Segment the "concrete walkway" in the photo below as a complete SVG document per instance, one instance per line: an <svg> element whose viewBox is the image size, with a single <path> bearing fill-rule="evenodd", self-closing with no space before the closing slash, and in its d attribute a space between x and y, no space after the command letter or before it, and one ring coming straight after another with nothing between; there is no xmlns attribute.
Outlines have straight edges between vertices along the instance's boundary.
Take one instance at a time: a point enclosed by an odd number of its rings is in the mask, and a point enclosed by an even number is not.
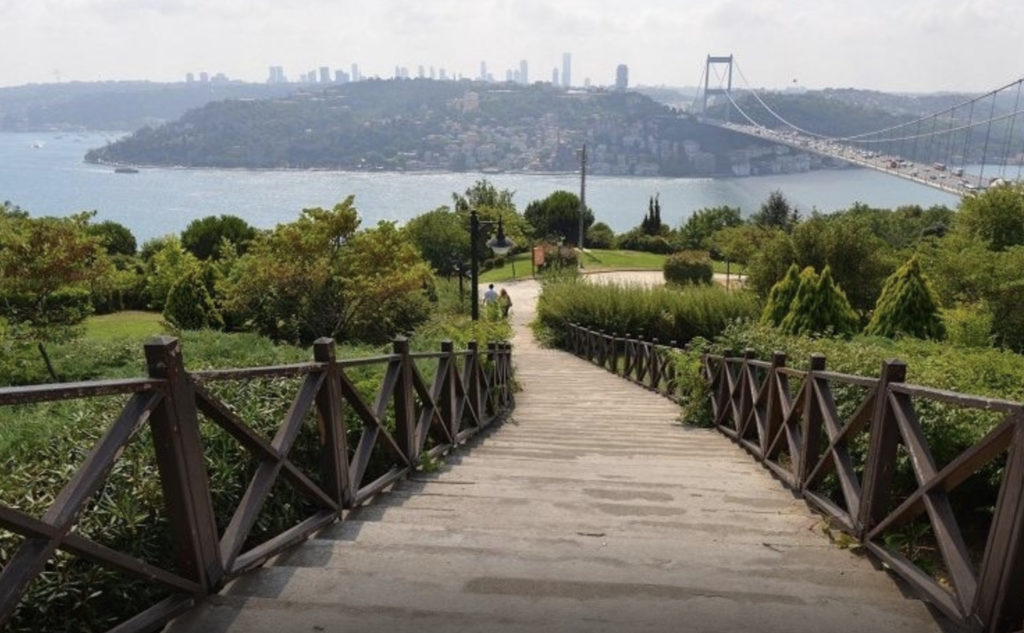
<svg viewBox="0 0 1024 633"><path fill-rule="evenodd" d="M441 473L415 476L276 562L232 583L225 592L171 626L173 632L454 632L469 631L688 632L930 632L943 630L924 604L904 596L894 581L863 558L832 546L821 533L819 519L744 453L714 431L682 427L674 404L567 354L537 347L526 328L538 288L529 281L506 285L513 297L514 356L521 387L513 419L458 450Z"/></svg>

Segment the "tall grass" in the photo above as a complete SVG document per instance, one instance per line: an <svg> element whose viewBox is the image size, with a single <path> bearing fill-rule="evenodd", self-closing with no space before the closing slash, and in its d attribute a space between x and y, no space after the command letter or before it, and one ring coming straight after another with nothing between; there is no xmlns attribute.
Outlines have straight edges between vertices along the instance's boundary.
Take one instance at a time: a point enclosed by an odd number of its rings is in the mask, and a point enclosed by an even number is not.
<svg viewBox="0 0 1024 633"><path fill-rule="evenodd" d="M565 342L567 323L576 323L590 328L651 339L655 338L664 343L674 341L681 346L696 337L713 338L734 320L754 317L757 313L756 299L751 293L729 291L717 286L652 288L639 285L593 284L580 280L565 278L545 284L537 306L537 334L557 346Z"/></svg>

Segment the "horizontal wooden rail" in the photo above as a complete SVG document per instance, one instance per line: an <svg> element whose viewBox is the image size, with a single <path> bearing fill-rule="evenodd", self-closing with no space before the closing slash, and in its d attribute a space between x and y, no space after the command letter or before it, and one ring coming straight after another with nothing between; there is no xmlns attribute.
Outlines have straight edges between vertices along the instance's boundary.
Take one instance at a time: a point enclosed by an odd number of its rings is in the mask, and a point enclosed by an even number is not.
<svg viewBox="0 0 1024 633"><path fill-rule="evenodd" d="M805 370L787 367L785 354L777 351L770 360L757 359L753 350L702 355L702 376L708 388L715 427L742 447L813 507L850 535L953 621L986 633L1009 633L1024 630L1024 403L969 395L904 383L907 368L899 361L885 361L877 378L826 371L826 358L813 354ZM678 352L675 347L569 324L567 342L571 352L678 402L676 374L669 359ZM991 431L940 468L936 462L919 414L923 401L1000 416ZM973 562L949 495L984 467L1002 475L980 565ZM915 520L927 521L945 577L941 582L885 542L886 535ZM837 386L861 394L851 413L840 415L834 395ZM897 489L900 451L907 455L902 475L914 490Z"/></svg>
<svg viewBox="0 0 1024 633"><path fill-rule="evenodd" d="M20 509L23 504L0 505L0 528L21 537L10 559L0 561L0 631L11 621L29 584L44 573L58 549L143 581L170 595L138 614L127 613L115 630L119 633L156 631L204 596L219 590L227 581L255 567L342 516L342 509L359 505L420 466L423 456L440 457L514 408L511 344L491 343L483 350L474 342L457 352L450 341L442 343L440 352L411 353L406 338L395 339L392 354L363 359L337 359L332 339L319 339L314 346L314 363L186 373L177 339L158 336L145 344L149 378L0 389L0 405L13 405L122 394L130 396L127 404L44 514L35 517ZM147 423L150 428L168 528L160 528L156 516L151 529L170 529L167 541L174 544L173 565L166 569L86 538L75 530L93 495L105 485L117 461ZM251 476L231 515L219 515L212 498L199 414L247 453ZM256 429L215 393L215 384L286 378L296 383L291 405L271 437ZM295 525L254 541L254 529L276 483L284 479L309 510ZM317 465L300 464L294 450L305 428L316 439ZM369 402L356 386L354 371L365 381L366 368L377 368L382 374L375 398ZM78 630L75 613L67 613L67 627ZM421 373L425 365L437 364L429 379Z"/></svg>

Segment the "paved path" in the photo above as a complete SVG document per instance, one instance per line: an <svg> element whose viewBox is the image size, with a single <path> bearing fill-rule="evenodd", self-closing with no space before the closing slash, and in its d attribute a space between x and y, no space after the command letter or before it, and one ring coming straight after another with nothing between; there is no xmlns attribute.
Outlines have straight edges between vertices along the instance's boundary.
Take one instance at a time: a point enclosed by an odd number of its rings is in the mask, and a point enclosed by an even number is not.
<svg viewBox="0 0 1024 633"><path fill-rule="evenodd" d="M172 626L172 632L294 632L573 631L593 633L626 631L827 633L832 632L933 632L941 629L924 604L905 597L893 581L862 558L830 545L819 530L819 519L742 452L716 432L679 425L677 408L666 400L569 355L537 347L525 329L538 288L532 281L507 285L513 297L514 353L521 388L514 419L458 450L442 473L415 476L276 562L234 582L224 593Z"/></svg>

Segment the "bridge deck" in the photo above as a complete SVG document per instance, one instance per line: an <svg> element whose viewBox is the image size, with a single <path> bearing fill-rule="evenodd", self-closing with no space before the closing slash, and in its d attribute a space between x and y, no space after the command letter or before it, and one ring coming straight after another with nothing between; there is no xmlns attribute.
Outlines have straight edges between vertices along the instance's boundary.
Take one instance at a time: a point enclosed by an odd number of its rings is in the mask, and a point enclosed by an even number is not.
<svg viewBox="0 0 1024 633"><path fill-rule="evenodd" d="M904 596L893 580L860 557L831 545L821 533L818 518L729 441L712 431L680 426L677 408L668 401L564 353L538 348L524 327L537 286L526 282L510 287L515 302L517 378L522 385L513 419L456 452L441 473L416 475L274 563L234 582L225 592L170 626L174 633L194 632L519 631L741 631L814 632L939 631L941 626L922 603Z"/></svg>

